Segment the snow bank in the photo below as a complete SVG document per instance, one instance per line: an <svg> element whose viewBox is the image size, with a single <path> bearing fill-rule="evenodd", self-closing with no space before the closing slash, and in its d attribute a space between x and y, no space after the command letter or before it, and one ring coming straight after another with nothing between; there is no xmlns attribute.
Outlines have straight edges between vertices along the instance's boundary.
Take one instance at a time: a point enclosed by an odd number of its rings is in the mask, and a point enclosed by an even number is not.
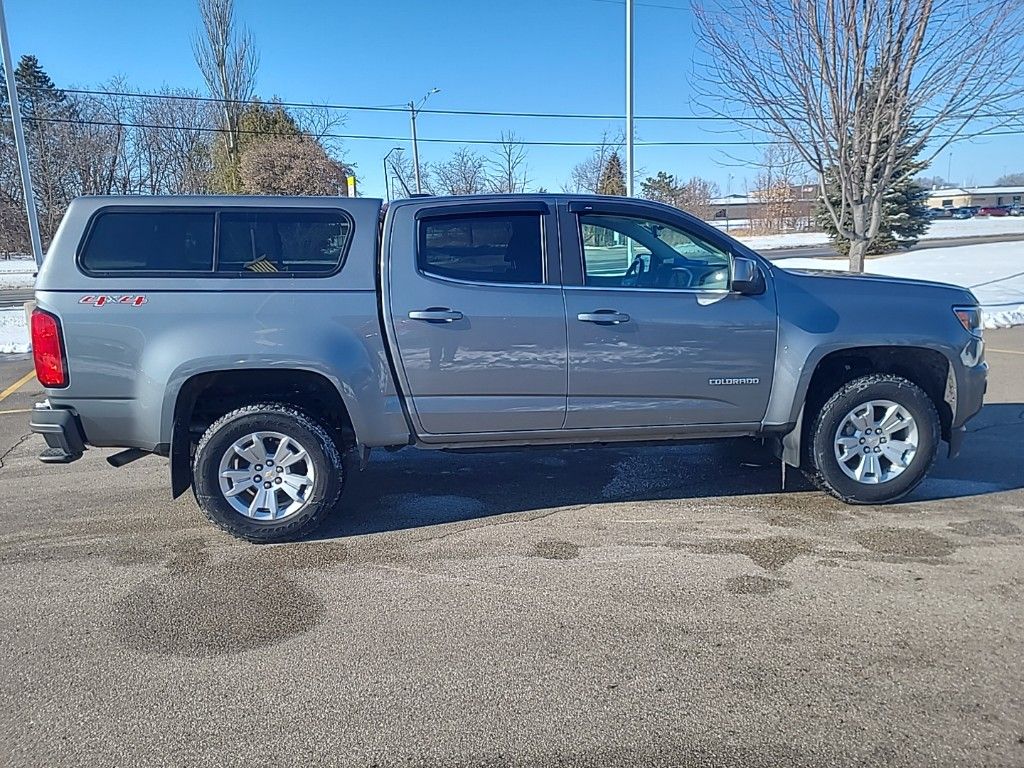
<svg viewBox="0 0 1024 768"><path fill-rule="evenodd" d="M989 236L1019 234L1024 235L1024 217L978 217L966 220L934 220L928 230L919 240L925 241L932 239L948 239L960 237ZM763 236L740 236L736 238L751 248L758 251L804 246L825 245L830 242L828 236L822 232L802 232Z"/></svg>
<svg viewBox="0 0 1024 768"><path fill-rule="evenodd" d="M25 353L30 350L29 336L23 307L14 309L0 309L0 354Z"/></svg>
<svg viewBox="0 0 1024 768"><path fill-rule="evenodd" d="M34 275L36 268L34 261L30 255L16 255L8 259L0 258L0 290L18 288L32 288L35 280Z"/></svg>
<svg viewBox="0 0 1024 768"><path fill-rule="evenodd" d="M908 252L867 260L866 271L870 273L951 283L969 288L981 304L986 328L1009 327L1015 325L1024 325L1024 242L1008 242L939 248ZM777 266L787 269L803 269L846 270L847 261L838 259L795 258L777 262Z"/></svg>

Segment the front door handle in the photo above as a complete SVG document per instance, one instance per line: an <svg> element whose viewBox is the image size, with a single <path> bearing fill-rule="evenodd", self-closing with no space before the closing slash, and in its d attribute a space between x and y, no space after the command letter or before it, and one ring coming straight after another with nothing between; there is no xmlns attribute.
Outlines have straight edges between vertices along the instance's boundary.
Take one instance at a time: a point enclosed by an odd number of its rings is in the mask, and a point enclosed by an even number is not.
<svg viewBox="0 0 1024 768"><path fill-rule="evenodd" d="M588 313L580 313L576 316L579 321L596 323L602 325L611 325L624 323L630 321L630 315L618 312L615 310L607 310L603 309Z"/></svg>
<svg viewBox="0 0 1024 768"><path fill-rule="evenodd" d="M450 323L456 321L461 320L465 317L461 312L445 308L429 308L425 310L410 311L407 316L413 320L417 320L434 323Z"/></svg>

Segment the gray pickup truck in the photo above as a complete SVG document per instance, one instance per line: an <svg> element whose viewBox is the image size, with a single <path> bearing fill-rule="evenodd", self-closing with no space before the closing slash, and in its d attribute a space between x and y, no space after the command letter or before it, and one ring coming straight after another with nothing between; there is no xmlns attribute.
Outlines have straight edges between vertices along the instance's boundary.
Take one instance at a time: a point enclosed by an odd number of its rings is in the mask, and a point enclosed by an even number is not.
<svg viewBox="0 0 1024 768"><path fill-rule="evenodd" d="M115 467L149 453L169 457L172 495L192 489L210 520L234 535L256 542L286 541L312 531L337 506L346 475L376 448L468 449L753 437L769 441L785 464L801 468L820 488L849 503L880 503L902 498L924 478L943 439L956 454L968 419L981 408L987 372L976 299L964 288L918 281L784 270L694 217L658 203L611 197L534 194L400 200L386 207L375 199L215 197L81 198L72 203L39 271L31 327L36 370L47 397L32 410L31 427L47 441L42 460L62 463L80 458L87 445L126 448L108 459Z"/></svg>

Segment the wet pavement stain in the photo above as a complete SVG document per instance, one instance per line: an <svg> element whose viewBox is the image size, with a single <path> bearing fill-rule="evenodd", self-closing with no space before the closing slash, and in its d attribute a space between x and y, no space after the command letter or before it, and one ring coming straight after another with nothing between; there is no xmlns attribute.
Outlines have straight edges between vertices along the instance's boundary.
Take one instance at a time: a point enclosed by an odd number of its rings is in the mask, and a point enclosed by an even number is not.
<svg viewBox="0 0 1024 768"><path fill-rule="evenodd" d="M1001 536L1013 536L1021 533L1021 528L1009 521L996 519L981 519L949 524L950 529L962 535L974 537Z"/></svg>
<svg viewBox="0 0 1024 768"><path fill-rule="evenodd" d="M766 595L778 590L791 586L791 582L783 580L773 579L758 575L742 575L725 580L725 588L727 592L740 595Z"/></svg>
<svg viewBox="0 0 1024 768"><path fill-rule="evenodd" d="M194 657L234 654L276 643L309 631L323 620L326 607L316 595L285 576L281 569L256 560L245 559L213 564L198 539L174 544L174 554L165 572L144 581L115 604L112 619L112 630L125 646L142 651Z"/></svg>
<svg viewBox="0 0 1024 768"><path fill-rule="evenodd" d="M535 544L530 554L532 557L536 557L553 560L568 560L577 558L581 550L579 545L569 542L553 540L543 540Z"/></svg>
<svg viewBox="0 0 1024 768"><path fill-rule="evenodd" d="M767 537L754 539L714 540L692 547L701 554L737 554L747 556L757 565L768 570L778 570L799 556L813 553L815 549L811 543L803 539L784 537Z"/></svg>
<svg viewBox="0 0 1024 768"><path fill-rule="evenodd" d="M928 531L917 528L875 528L859 531L853 534L854 540L864 548L881 555L893 555L917 558L941 558L950 555L957 547L954 543Z"/></svg>

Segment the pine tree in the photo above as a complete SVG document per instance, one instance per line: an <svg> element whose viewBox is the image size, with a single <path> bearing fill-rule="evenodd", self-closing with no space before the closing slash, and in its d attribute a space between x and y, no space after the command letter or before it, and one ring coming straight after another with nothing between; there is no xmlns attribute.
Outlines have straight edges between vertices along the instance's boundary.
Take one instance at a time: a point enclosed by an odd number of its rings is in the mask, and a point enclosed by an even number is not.
<svg viewBox="0 0 1024 768"><path fill-rule="evenodd" d="M655 177L648 177L641 182L641 196L645 199L676 206L681 194L680 187L675 176L664 171L659 171Z"/></svg>
<svg viewBox="0 0 1024 768"><path fill-rule="evenodd" d="M608 160L602 172L598 187L598 194L607 195L624 196L626 193L626 187L624 174L620 159L617 151L613 151Z"/></svg>
<svg viewBox="0 0 1024 768"><path fill-rule="evenodd" d="M894 170L894 178L899 179L883 198L882 218L878 233L868 248L867 254L879 254L913 246L921 235L927 231L930 221L927 215L928 209L926 203L928 192L914 177L926 168L927 164L917 161L914 156L903 155ZM840 236L823 203L819 203L816 214L817 222L829 236L839 253L844 256L848 255L849 241ZM839 194L830 190L835 186L829 180L830 198L834 206L839 206ZM827 179L834 178L834 172L829 172Z"/></svg>
<svg viewBox="0 0 1024 768"><path fill-rule="evenodd" d="M212 154L213 168L211 181L214 192L236 194L242 192L243 183L240 173L240 158L254 145L274 138L299 136L302 132L295 120L282 105L274 102L266 103L255 101L245 107L238 118L238 135L237 161L228 149L225 132L221 133L214 145Z"/></svg>

